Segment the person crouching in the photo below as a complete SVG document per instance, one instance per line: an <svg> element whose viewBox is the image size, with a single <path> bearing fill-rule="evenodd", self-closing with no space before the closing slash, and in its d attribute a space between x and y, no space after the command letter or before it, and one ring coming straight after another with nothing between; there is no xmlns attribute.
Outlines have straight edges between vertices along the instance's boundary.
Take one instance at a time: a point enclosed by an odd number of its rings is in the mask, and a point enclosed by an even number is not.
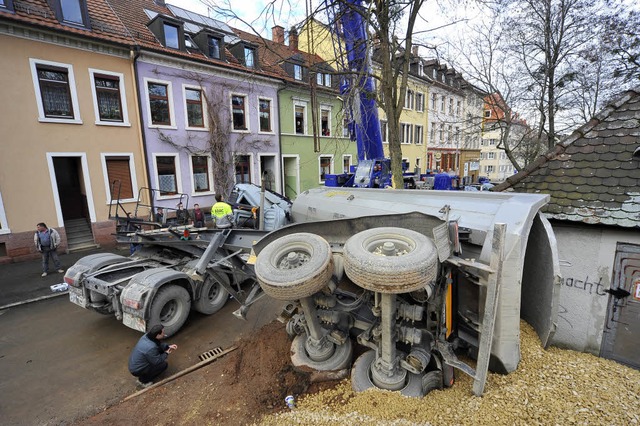
<svg viewBox="0 0 640 426"><path fill-rule="evenodd" d="M163 325L153 325L148 332L141 337L133 349L129 358L128 365L129 370L132 375L138 378L137 385L147 387L153 384L153 380L166 370L168 366L167 360L168 354L177 349L177 345L160 342L165 336Z"/></svg>

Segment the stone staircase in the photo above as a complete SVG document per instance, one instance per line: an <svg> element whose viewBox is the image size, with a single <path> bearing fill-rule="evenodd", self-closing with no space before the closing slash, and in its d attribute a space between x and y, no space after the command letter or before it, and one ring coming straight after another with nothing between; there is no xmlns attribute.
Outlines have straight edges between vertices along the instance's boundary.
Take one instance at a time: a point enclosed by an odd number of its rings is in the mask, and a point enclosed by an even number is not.
<svg viewBox="0 0 640 426"><path fill-rule="evenodd" d="M67 242L67 249L68 253L89 249L99 248L100 246L95 243L91 227L88 221L85 218L81 219L65 220L65 227Z"/></svg>

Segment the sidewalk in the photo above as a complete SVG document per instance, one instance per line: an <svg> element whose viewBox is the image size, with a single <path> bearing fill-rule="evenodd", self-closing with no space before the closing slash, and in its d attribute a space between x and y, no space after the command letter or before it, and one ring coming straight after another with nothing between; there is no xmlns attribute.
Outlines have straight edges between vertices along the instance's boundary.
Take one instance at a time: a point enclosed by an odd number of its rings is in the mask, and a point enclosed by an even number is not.
<svg viewBox="0 0 640 426"><path fill-rule="evenodd" d="M31 301L40 300L45 298L66 295L68 291L62 292L52 292L50 286L64 282L64 273L57 273L51 260L49 265L50 273L45 277L41 277L41 259L0 265L0 309ZM67 254L59 253L62 268L66 270L82 257L92 254L104 252L113 252L126 256L130 255L127 247L123 249L94 249Z"/></svg>

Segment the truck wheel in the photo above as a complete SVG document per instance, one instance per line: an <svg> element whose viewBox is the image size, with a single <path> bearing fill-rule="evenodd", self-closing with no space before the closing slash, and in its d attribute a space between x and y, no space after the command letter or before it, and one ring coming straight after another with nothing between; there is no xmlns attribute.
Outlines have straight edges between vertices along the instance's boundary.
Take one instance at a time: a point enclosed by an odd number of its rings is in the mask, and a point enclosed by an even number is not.
<svg viewBox="0 0 640 426"><path fill-rule="evenodd" d="M200 297L195 303L195 310L206 315L210 315L220 310L225 305L228 300L228 293L223 284L229 285L229 279L225 274L213 273L208 273L203 285Z"/></svg>
<svg viewBox="0 0 640 426"><path fill-rule="evenodd" d="M154 324L161 323L164 327L165 336L169 337L177 332L185 322L190 311L191 301L188 291L185 289L176 285L166 285L157 292L152 303L148 324Z"/></svg>
<svg viewBox="0 0 640 426"><path fill-rule="evenodd" d="M375 351L370 350L358 357L353 366L351 372L352 389L356 392L361 392L371 388L378 388L371 380L371 367L375 360ZM398 391L403 395L409 397L420 397L424 396L422 389L422 375L414 374L407 371L407 381L404 387Z"/></svg>
<svg viewBox="0 0 640 426"><path fill-rule="evenodd" d="M319 371L335 371L347 368L351 362L353 351L351 339L347 339L344 344L340 345L334 344L334 352L329 358L323 361L316 361L310 357L306 349L307 334L296 335L291 346L291 355L292 365L298 369L311 369Z"/></svg>
<svg viewBox="0 0 640 426"><path fill-rule="evenodd" d="M443 389L443 376L442 372L438 370L434 370L427 373L423 376L422 381L422 388L425 395L429 393L430 391L438 389L439 390Z"/></svg>
<svg viewBox="0 0 640 426"><path fill-rule="evenodd" d="M402 228L390 227L383 227L366 230L350 237L345 244L343 252L345 273L356 285L375 292L391 294L406 293L419 290L432 281L436 279L438 266L437 251L434 243L426 236L415 231Z"/></svg>
<svg viewBox="0 0 640 426"><path fill-rule="evenodd" d="M307 233L297 233L282 237L270 243L260 253L255 264L255 272L259 283L264 292L275 299L288 301L304 298L315 294L327 284L333 272L333 261L331 249L329 243L318 235Z"/></svg>

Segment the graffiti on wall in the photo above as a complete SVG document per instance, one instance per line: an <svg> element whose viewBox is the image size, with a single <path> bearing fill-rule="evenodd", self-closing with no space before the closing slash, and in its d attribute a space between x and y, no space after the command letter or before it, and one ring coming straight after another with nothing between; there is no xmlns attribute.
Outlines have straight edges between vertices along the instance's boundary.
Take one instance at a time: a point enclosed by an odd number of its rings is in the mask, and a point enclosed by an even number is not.
<svg viewBox="0 0 640 426"><path fill-rule="evenodd" d="M604 291L606 290L602 284L603 277L600 277L597 282L595 281L590 281L587 275L585 279L581 279L572 277L568 278L563 278L562 281L563 286L572 288L600 296L605 296L607 293Z"/></svg>

